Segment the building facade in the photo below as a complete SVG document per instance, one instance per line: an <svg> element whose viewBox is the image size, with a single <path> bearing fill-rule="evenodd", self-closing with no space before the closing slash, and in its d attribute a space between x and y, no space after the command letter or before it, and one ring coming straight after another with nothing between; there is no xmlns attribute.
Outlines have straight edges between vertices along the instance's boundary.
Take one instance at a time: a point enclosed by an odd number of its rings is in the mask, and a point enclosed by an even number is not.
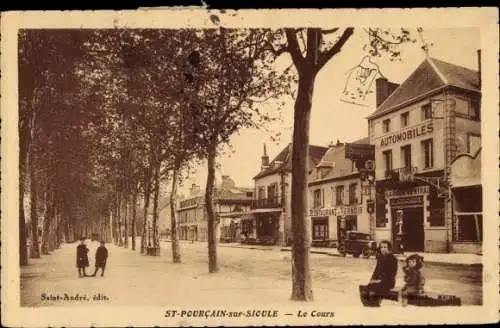
<svg viewBox="0 0 500 328"><path fill-rule="evenodd" d="M249 210L253 197L253 189L247 188L236 187L234 182L228 175L223 175L221 184L214 188L213 205L217 223L216 228L216 239L220 241L232 242L240 240L240 219ZM178 234L180 240L204 241L208 241L208 230L207 228L208 216L205 206L205 197L204 193L197 184L193 184L190 190L190 195L186 197L178 202L177 211L179 226Z"/></svg>
<svg viewBox="0 0 500 328"><path fill-rule="evenodd" d="M398 235L402 236L404 249L408 251L449 252L459 249L460 237L458 223L463 220L454 215L452 186L453 162L462 153L476 153L480 146L480 101L481 97L479 72L428 57L400 86L384 78L376 79L376 111L368 117L370 142L375 148L376 206L375 237L378 241L384 239L395 242ZM478 237L473 242L480 246L483 237Z"/></svg>
<svg viewBox="0 0 500 328"><path fill-rule="evenodd" d="M254 178L255 187L254 192L255 196L251 206L251 211L242 221L242 233L245 238L241 241L245 243L250 243L274 245L289 245L291 241L291 162L292 144L290 143L270 162L264 144L264 153L262 157L261 170ZM313 168L317 165L328 148L311 145L309 147L309 168Z"/></svg>
<svg viewBox="0 0 500 328"><path fill-rule="evenodd" d="M373 186L366 177L361 178L361 163L346 157L346 144L337 142L337 144L330 146L321 160L309 176L309 209L308 213L311 226L310 235L312 246L335 247L344 237L346 231L355 231L373 234L372 222L374 213L368 211L368 203L373 197ZM365 138L354 142L353 144L362 145L369 145L369 139Z"/></svg>

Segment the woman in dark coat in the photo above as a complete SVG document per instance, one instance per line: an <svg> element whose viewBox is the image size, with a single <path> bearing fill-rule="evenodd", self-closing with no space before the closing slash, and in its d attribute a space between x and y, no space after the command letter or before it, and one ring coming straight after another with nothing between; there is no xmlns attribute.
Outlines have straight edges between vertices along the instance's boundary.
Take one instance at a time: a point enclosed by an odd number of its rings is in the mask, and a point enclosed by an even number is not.
<svg viewBox="0 0 500 328"><path fill-rule="evenodd" d="M81 242L77 247L76 265L78 269L79 277L81 278L87 276L85 270L85 268L89 266L88 252L89 250L85 244L85 240L86 239L82 238L80 240Z"/></svg>
<svg viewBox="0 0 500 328"><path fill-rule="evenodd" d="M360 286L361 298L365 306L379 306L382 296L390 291L395 285L395 279L398 267L397 260L391 251L391 244L387 241L380 241L379 252L377 259L377 263L369 284L365 286Z"/></svg>

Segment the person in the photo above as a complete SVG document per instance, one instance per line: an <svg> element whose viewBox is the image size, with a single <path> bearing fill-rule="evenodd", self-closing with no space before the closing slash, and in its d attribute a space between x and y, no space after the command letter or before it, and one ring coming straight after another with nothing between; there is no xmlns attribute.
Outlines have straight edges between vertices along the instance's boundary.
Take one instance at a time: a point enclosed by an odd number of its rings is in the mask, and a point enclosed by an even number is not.
<svg viewBox="0 0 500 328"><path fill-rule="evenodd" d="M413 254L405 259L406 264L403 268L404 274L404 280L405 284L401 290L401 297L402 305L406 307L408 299L416 295L423 294L424 290L425 278L421 271L423 264L423 257L417 254Z"/></svg>
<svg viewBox="0 0 500 328"><path fill-rule="evenodd" d="M95 277L99 268L101 269L101 277L103 277L108 256L108 251L106 247L105 246L105 241L101 241L95 255L95 271L93 275L91 276Z"/></svg>
<svg viewBox="0 0 500 328"><path fill-rule="evenodd" d="M361 299L362 299L364 305L369 306L379 306L383 295L388 293L395 285L395 279L398 266L396 257L392 253L391 243L385 240L380 242L377 254L377 263L368 285L360 286Z"/></svg>
<svg viewBox="0 0 500 328"><path fill-rule="evenodd" d="M85 269L89 266L88 253L89 249L87 247L85 243L85 237L81 237L83 238L80 238L80 243L77 247L76 265L78 269L79 277L82 278L86 276L87 276Z"/></svg>

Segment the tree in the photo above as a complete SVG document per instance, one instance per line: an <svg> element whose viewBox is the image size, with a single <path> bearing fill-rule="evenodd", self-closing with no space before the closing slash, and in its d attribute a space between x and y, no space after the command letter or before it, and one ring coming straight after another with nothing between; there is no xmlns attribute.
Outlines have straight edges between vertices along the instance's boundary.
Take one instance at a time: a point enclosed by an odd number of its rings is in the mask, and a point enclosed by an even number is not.
<svg viewBox="0 0 500 328"><path fill-rule="evenodd" d="M283 45L276 46L280 41L279 37L276 42L267 44L272 53L278 56L285 52L289 53L298 76L297 94L294 106L294 120L292 156L292 194L291 198L292 236L293 240L292 249L292 290L291 299L306 301L313 299L312 283L309 265L309 250L310 246L309 229L306 219L307 213L307 185L309 134L310 117L316 76L327 63L340 52L346 43L354 33L354 28L350 27L344 29L336 28L325 30L317 28L297 29L288 28L283 31L286 39ZM366 48L371 56L380 56L384 53L388 54L394 59L400 56L397 46L402 43L411 41L409 33L406 29L401 29L400 33L394 34L389 31L376 28L365 30L369 39L369 43ZM327 41L327 35L333 35L337 38L332 42ZM302 40L302 46L298 43Z"/></svg>
<svg viewBox="0 0 500 328"><path fill-rule="evenodd" d="M288 69L278 75L273 66L273 56L262 46L274 33L268 30L236 30L222 28L218 30L205 30L200 33L200 64L192 76L193 81L200 80L201 84L197 103L191 107L192 116L196 118L195 122L194 131L198 136L204 156L208 163L208 174L205 191L205 204L208 215L207 225L208 237L209 273L218 272L216 231L218 224L213 206L213 199L216 159L223 146L229 143L230 137L241 128L252 128L259 127L275 118L261 110L261 104L271 99L277 100L283 94L289 92L290 81ZM280 108L278 103L278 114Z"/></svg>

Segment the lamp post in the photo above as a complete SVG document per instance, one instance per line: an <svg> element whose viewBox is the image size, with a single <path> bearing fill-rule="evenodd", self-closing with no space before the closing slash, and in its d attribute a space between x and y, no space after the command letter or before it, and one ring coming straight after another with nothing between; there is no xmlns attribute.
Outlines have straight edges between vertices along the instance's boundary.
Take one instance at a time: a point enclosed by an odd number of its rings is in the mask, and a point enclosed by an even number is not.
<svg viewBox="0 0 500 328"><path fill-rule="evenodd" d="M404 236L403 231L404 213L402 209L398 209L396 212L396 222L395 226L396 230L396 235L395 239L394 252L397 253L404 254L404 250L403 239Z"/></svg>

